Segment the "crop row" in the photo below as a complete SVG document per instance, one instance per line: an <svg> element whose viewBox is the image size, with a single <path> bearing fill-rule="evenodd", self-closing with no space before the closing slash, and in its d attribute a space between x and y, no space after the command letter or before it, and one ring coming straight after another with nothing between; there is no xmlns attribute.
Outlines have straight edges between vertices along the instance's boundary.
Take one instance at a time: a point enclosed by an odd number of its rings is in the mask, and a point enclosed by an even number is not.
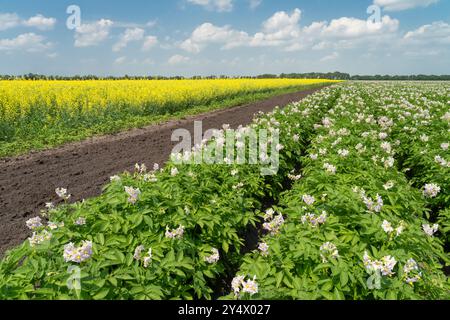
<svg viewBox="0 0 450 320"><path fill-rule="evenodd" d="M0 264L0 299L191 299L200 298L209 299L224 293L228 284L224 284L224 279L234 276L235 269L241 264L245 232L259 221L255 212L262 210L266 199L275 197L282 189L286 178L296 167L299 159L307 147L309 135L313 132L313 126L329 108L339 94L339 90L327 89L290 108L296 111L289 123L276 121L273 115L261 115L251 127L280 131L280 170L278 175L271 177L261 176L259 165L177 165L170 161L163 170L156 166L149 170L144 166L137 164L135 172L113 177L101 196L79 203L53 208L50 203L41 216L30 219L27 224L34 234L23 245L9 252ZM58 195L69 202L70 196L67 190L57 189ZM284 114L284 110L276 110L275 115ZM240 128L238 133L245 134L246 128ZM219 143L212 140L209 144Z"/></svg>
<svg viewBox="0 0 450 320"><path fill-rule="evenodd" d="M284 193L279 205L263 213L267 234L262 238L257 250L247 255L233 282L233 293L225 298L258 299L450 299L450 284L442 269L450 260L439 237L441 226L430 222L429 204L448 209L448 167L444 167L435 157L439 153L444 157L448 144L448 101L448 87L417 85L360 84L344 86L339 100L315 128L314 139L306 157L302 157L303 177L297 181L291 190ZM413 186L401 170L406 163L414 173ZM291 110L287 109L276 120L289 123ZM250 280L257 289L251 294L242 286ZM441 222L448 230L449 216L441 215Z"/></svg>

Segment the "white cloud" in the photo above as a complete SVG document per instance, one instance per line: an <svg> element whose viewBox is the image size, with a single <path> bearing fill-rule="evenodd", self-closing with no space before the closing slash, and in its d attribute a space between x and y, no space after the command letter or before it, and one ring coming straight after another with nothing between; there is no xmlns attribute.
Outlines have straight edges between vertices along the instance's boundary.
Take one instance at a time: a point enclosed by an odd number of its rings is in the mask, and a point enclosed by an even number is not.
<svg viewBox="0 0 450 320"><path fill-rule="evenodd" d="M119 56L116 60L115 58L114 64L119 65L124 64L126 61L126 57L124 56L120 57Z"/></svg>
<svg viewBox="0 0 450 320"><path fill-rule="evenodd" d="M252 10L256 9L258 7L262 4L263 0L249 0L249 5Z"/></svg>
<svg viewBox="0 0 450 320"><path fill-rule="evenodd" d="M289 30L297 28L301 17L301 10L296 8L291 15L283 11L277 12L271 17L263 23L263 31L269 33L273 32L277 32L280 30L289 29Z"/></svg>
<svg viewBox="0 0 450 320"><path fill-rule="evenodd" d="M213 43L218 44L223 44L227 49L239 46L244 42L248 41L248 35L247 33L234 30L229 26L219 27L214 25L210 23L204 23L195 29L192 34L190 38L181 43L180 47L185 50L192 53L199 53L205 45Z"/></svg>
<svg viewBox="0 0 450 320"><path fill-rule="evenodd" d="M113 52L117 52L123 49L127 46L129 42L138 41L142 40L144 37L145 32L143 29L139 28L128 28L130 29L126 29L124 33L120 35L119 40L113 47Z"/></svg>
<svg viewBox="0 0 450 320"><path fill-rule="evenodd" d="M424 43L431 43L431 42L443 44L450 44L450 24L440 21L438 21L431 24L424 25L417 29L409 32L405 34L404 39L406 42L419 44Z"/></svg>
<svg viewBox="0 0 450 320"><path fill-rule="evenodd" d="M48 18L40 14L37 15L33 17L32 17L25 21L23 21L23 24L28 27L34 27L40 30L48 30L53 29L53 28L57 22L55 18Z"/></svg>
<svg viewBox="0 0 450 320"><path fill-rule="evenodd" d="M171 65L176 65L188 62L190 59L187 57L180 55L177 54L169 58L168 63Z"/></svg>
<svg viewBox="0 0 450 320"><path fill-rule="evenodd" d="M311 49L314 50L324 50L330 48L331 44L329 42L323 41L318 43L314 45L313 45Z"/></svg>
<svg viewBox="0 0 450 320"><path fill-rule="evenodd" d="M274 46L281 45L287 40L297 38L300 36L300 31L301 31L299 23L301 18L301 9L295 9L290 15L286 12L283 11L277 12L271 17L263 23L263 31L255 34L252 39L250 43L251 46Z"/></svg>
<svg viewBox="0 0 450 320"><path fill-rule="evenodd" d="M0 13L0 31L22 26L36 28L40 30L49 30L53 28L56 23L56 18L48 18L40 14L29 18L28 20L24 20L19 17L16 13Z"/></svg>
<svg viewBox="0 0 450 320"><path fill-rule="evenodd" d="M427 7L440 1L438 0L374 0L374 4L377 5L381 7L386 11L401 11L411 9L418 7Z"/></svg>
<svg viewBox="0 0 450 320"><path fill-rule="evenodd" d="M46 50L52 47L52 43L45 41L45 37L31 33L25 33L27 34L22 34L12 39L0 39L0 51L13 51L17 50L29 52L41 52Z"/></svg>
<svg viewBox="0 0 450 320"><path fill-rule="evenodd" d="M188 2L193 4L202 6L208 10L211 10L219 12L229 12L233 10L233 0L187 0Z"/></svg>
<svg viewBox="0 0 450 320"><path fill-rule="evenodd" d="M308 26L302 28L300 37L292 40L292 44L285 49L287 51L298 51L307 49L318 50L323 50L332 48L336 49L348 49L363 45L367 49L370 47L391 41L393 37L398 37L399 21L388 16L383 16L380 23L374 23L359 19L354 18L342 17L328 22L324 21L320 22L314 22Z"/></svg>
<svg viewBox="0 0 450 320"><path fill-rule="evenodd" d="M126 57L126 56L122 56L117 58L114 60L114 65L117 66L123 67L138 66L142 66L147 67L155 64L155 61L150 58L146 58L142 60L136 58L132 59Z"/></svg>
<svg viewBox="0 0 450 320"><path fill-rule="evenodd" d="M324 57L320 59L321 62L325 62L335 60L339 57L339 53L337 52L333 52L333 53Z"/></svg>
<svg viewBox="0 0 450 320"><path fill-rule="evenodd" d="M262 23L261 31L251 35L244 31L235 30L230 26L216 26L210 23L205 23L196 28L188 39L180 43L180 48L192 53L198 53L209 44L219 44L223 50L239 47L276 47L289 52L310 49L321 50L338 46L342 48L349 48L356 44L369 41L375 42L379 39L390 37L399 30L399 21L383 15L381 22L375 23L360 19L344 17L327 22L326 21L316 22L302 28L300 24L302 13L300 9L295 9L290 13L283 11L277 12L268 19Z"/></svg>
<svg viewBox="0 0 450 320"><path fill-rule="evenodd" d="M1 31L16 27L20 25L21 21L18 15L14 13L1 13L0 16L0 31Z"/></svg>
<svg viewBox="0 0 450 320"><path fill-rule="evenodd" d="M151 20L147 22L145 26L148 28L152 28L156 26L158 22L156 19L155 20Z"/></svg>
<svg viewBox="0 0 450 320"><path fill-rule="evenodd" d="M200 44L195 43L190 37L189 39L187 39L183 42L180 44L180 48L188 52L193 53L198 53L200 52L202 48Z"/></svg>
<svg viewBox="0 0 450 320"><path fill-rule="evenodd" d="M102 19L96 22L87 24L83 24L78 28L76 29L75 38L75 47L86 47L93 46L97 45L107 39L109 35L110 30L113 25L113 21L105 19Z"/></svg>
<svg viewBox="0 0 450 320"><path fill-rule="evenodd" d="M407 57L415 58L432 57L436 57L443 54L441 50L431 50L427 48L425 49L420 49L412 51L408 51L404 52L404 55Z"/></svg>
<svg viewBox="0 0 450 320"><path fill-rule="evenodd" d="M59 55L57 52L55 52L47 54L47 57L53 59L57 58Z"/></svg>
<svg viewBox="0 0 450 320"><path fill-rule="evenodd" d="M336 38L356 38L365 36L376 35L395 32L399 29L399 21L388 16L383 16L381 22L375 23L369 22L365 20L344 17L337 19L332 20L329 25L325 26L322 31L322 33L324 36Z"/></svg>
<svg viewBox="0 0 450 320"><path fill-rule="evenodd" d="M145 65L154 65L155 63L155 61L154 60L150 58L145 58L147 59L144 59L142 63Z"/></svg>
<svg viewBox="0 0 450 320"><path fill-rule="evenodd" d="M142 48L143 51L148 51L152 49L152 48L158 44L158 38L155 36L146 36Z"/></svg>
<svg viewBox="0 0 450 320"><path fill-rule="evenodd" d="M301 10L295 9L291 14L281 11L276 13L262 24L262 31L251 36L246 32L233 29L227 25L222 27L216 26L210 23L205 23L196 28L188 39L181 43L180 47L185 50L192 53L199 53L207 44L222 44L221 49L230 49L245 46L257 47L270 46L278 46L283 44L290 39L299 37L300 33L300 28L299 23L301 16Z"/></svg>

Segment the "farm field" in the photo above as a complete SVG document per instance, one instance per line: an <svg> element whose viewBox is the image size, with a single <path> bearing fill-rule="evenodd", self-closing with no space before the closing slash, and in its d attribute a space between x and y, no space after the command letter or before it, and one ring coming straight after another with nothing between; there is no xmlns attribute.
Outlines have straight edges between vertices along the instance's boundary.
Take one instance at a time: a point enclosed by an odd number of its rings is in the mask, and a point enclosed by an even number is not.
<svg viewBox="0 0 450 320"><path fill-rule="evenodd" d="M225 124L229 124L231 128L237 128L241 125L246 126L252 122L255 114L259 112L271 112L277 106L284 106L300 100L321 88L317 88L304 91L289 93L237 107L228 108L192 116L146 127L69 144L58 148L33 153L14 158L0 160L0 248L0 257L8 250L27 239L28 229L24 223L29 217L40 212L45 203L55 200L55 188L63 186L71 190L71 202L95 197L101 194L103 186L109 181L110 176L126 171L133 171L135 163L166 163L178 141L172 141L172 136L176 129L186 128L194 135L195 121L201 121L203 133L210 129L220 128Z"/></svg>
<svg viewBox="0 0 450 320"><path fill-rule="evenodd" d="M275 176L262 176L259 165L191 164L176 164L175 157L162 168L149 163L145 166L138 164L133 172L112 177L101 196L70 205L70 190L55 190L66 203L56 207L50 205L39 215L26 222L31 237L20 246L8 252L0 263L0 299L239 299L243 300L278 299L321 300L450 299L450 283L445 271L449 264L450 198L450 154L449 150L450 98L450 82L352 82L334 85L289 106L257 116L249 128L280 132L280 168ZM221 141L213 139L196 152L219 146ZM80 287L73 286L74 273L80 282ZM258 241L249 241L249 234L258 235ZM238 132L245 134L247 128L241 127ZM163 103L160 108L171 108Z"/></svg>
<svg viewBox="0 0 450 320"><path fill-rule="evenodd" d="M329 80L279 79L228 79L224 80L117 80L67 81L30 81L24 80L0 81L0 158L48 148L98 135L118 132L126 129L135 128L170 119L177 119L185 116L223 108L231 107L285 93L297 91L333 82Z"/></svg>

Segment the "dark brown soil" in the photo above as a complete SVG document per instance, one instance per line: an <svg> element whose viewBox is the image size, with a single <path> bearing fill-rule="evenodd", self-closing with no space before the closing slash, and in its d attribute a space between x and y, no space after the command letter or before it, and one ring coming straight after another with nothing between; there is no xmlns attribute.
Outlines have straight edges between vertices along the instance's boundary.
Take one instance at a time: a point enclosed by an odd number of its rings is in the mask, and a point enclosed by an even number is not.
<svg viewBox="0 0 450 320"><path fill-rule="evenodd" d="M260 111L267 112L271 111L277 106L284 106L300 99L320 89L316 89L274 97L264 101L242 106L190 117L177 121L172 121L159 125L155 125L141 129L135 129L114 135L93 138L79 143L72 143L56 149L33 153L15 158L0 159L0 257L7 250L21 243L30 235L25 225L25 221L43 209L46 202L56 201L55 188L63 187L68 189L73 201L94 197L100 194L104 185L109 181L109 177L127 170L132 170L136 163L144 163L151 167L155 163L164 164L168 159L173 147L176 143L171 142L172 131L178 128L185 128L193 132L193 121L203 121L203 131L213 128L222 128L222 124L229 124L234 128L240 125L247 125L252 121L254 114Z"/></svg>

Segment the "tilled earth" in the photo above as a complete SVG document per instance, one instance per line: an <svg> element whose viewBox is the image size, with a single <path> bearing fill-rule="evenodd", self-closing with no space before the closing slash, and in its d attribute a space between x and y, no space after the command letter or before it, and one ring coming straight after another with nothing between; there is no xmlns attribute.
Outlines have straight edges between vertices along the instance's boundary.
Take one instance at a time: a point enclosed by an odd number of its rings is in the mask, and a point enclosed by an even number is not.
<svg viewBox="0 0 450 320"><path fill-rule="evenodd" d="M315 89L274 97L264 101L190 117L177 121L171 121L163 124L150 126L142 129L135 129L114 135L93 138L79 143L72 143L56 149L33 153L15 158L0 159L0 257L7 250L23 242L31 234L25 225L25 221L43 209L46 202L56 202L55 188L63 187L68 189L73 201L78 201L99 195L111 176L133 168L136 163L144 163L151 167L155 163L165 164L177 142L171 142L171 137L174 130L181 128L189 130L193 135L194 121L202 121L203 131L214 128L221 129L223 124L230 124L232 128L249 124L257 111L270 112L277 106L284 106L292 102L298 101L310 94L321 89Z"/></svg>

